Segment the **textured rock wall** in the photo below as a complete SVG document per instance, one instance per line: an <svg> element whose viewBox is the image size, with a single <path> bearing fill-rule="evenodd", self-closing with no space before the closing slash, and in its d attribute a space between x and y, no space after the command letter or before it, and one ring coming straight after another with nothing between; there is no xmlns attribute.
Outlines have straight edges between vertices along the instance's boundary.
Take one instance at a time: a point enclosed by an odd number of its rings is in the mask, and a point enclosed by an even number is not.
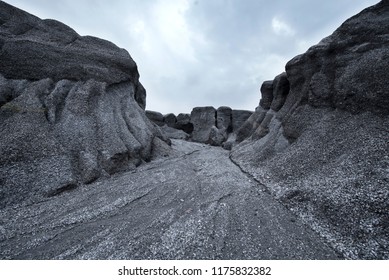
<svg viewBox="0 0 389 280"><path fill-rule="evenodd" d="M262 99L256 111L245 123L237 133L237 144L233 149L231 158L253 175L269 187L270 191L288 207L294 211L332 244L340 252L347 258L389 258L389 149L389 98L388 94L389 66L389 1L381 1L380 3L363 11L345 22L330 36L311 48L307 52L292 59L286 66L286 73L276 77L272 82L265 82L262 87Z"/></svg>
<svg viewBox="0 0 389 280"><path fill-rule="evenodd" d="M161 113L153 111L146 111L146 115L152 122L161 127L167 136L171 138L191 140L197 142L209 144L215 146L222 146L227 149L231 149L232 144L235 140L235 133L253 113L252 111L242 110L233 110L230 108L225 106L219 107L217 110L209 105L208 107L194 107L190 115L181 113L177 117L171 113L163 116Z"/></svg>
<svg viewBox="0 0 389 280"><path fill-rule="evenodd" d="M153 156L155 140L161 145L156 138L166 140L159 129L152 124L144 113L146 92L140 83L136 64L127 52L111 43L97 38L79 36L74 30L59 22L52 20L43 20L0 1L0 132L0 206L32 199L36 196L51 196L112 173L133 168Z"/></svg>

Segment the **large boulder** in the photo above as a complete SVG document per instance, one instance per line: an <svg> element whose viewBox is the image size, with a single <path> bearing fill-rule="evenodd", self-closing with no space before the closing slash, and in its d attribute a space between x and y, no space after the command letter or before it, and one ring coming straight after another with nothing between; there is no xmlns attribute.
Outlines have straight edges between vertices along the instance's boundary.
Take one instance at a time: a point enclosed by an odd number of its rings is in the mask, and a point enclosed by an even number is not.
<svg viewBox="0 0 389 280"><path fill-rule="evenodd" d="M216 113L217 117L216 120L216 125L218 129L223 129L228 133L232 132L232 110L230 107L222 106L218 108Z"/></svg>
<svg viewBox="0 0 389 280"><path fill-rule="evenodd" d="M190 114L181 113L177 115L176 119L175 128L183 131L188 134L191 134L193 131L193 124L191 123L191 119Z"/></svg>
<svg viewBox="0 0 389 280"><path fill-rule="evenodd" d="M88 183L102 176L133 168L152 157L154 139L158 137L166 141L160 130L149 121L144 112L145 102L145 91L139 80L138 68L128 52L107 41L89 36L81 36L64 24L53 20L43 20L5 3L0 1L0 132L0 208L7 204L32 200L36 197L51 196L71 189L82 183Z"/></svg>
<svg viewBox="0 0 389 280"><path fill-rule="evenodd" d="M196 142L208 143L209 137L213 126L215 126L216 120L216 111L214 107L209 106L207 107L196 107L192 109L191 116L191 121L193 125L192 140Z"/></svg>
<svg viewBox="0 0 389 280"><path fill-rule="evenodd" d="M222 145L227 139L227 134L226 129L220 129L213 125L210 131L209 138L206 143L215 146L222 146Z"/></svg>
<svg viewBox="0 0 389 280"><path fill-rule="evenodd" d="M173 113L169 113L164 115L163 120L164 124L165 124L170 127L173 128L175 127L176 121L176 117Z"/></svg>
<svg viewBox="0 0 389 280"><path fill-rule="evenodd" d="M311 48L307 52L292 59L286 66L286 73L276 79L281 90L274 91L275 80L273 83L273 92L281 92L279 103L275 95L269 109L268 102L262 102L262 107L243 126L238 136L241 143L233 147L231 158L245 170L267 186L272 194L298 215L317 232L327 239L329 243L347 258L382 259L389 259L389 234L388 230L389 212L389 177L388 173L389 163L389 94L388 90L389 66L389 1L382 1L376 5L366 9L345 22L330 36Z"/></svg>
<svg viewBox="0 0 389 280"><path fill-rule="evenodd" d="M170 139L177 139L188 140L189 138L189 134L186 133L182 130L178 129L165 125L161 127L162 132L163 130L164 135Z"/></svg>
<svg viewBox="0 0 389 280"><path fill-rule="evenodd" d="M163 115L159 112L147 110L145 112L147 117L154 123L159 126L162 126L166 123L164 123L164 119Z"/></svg>

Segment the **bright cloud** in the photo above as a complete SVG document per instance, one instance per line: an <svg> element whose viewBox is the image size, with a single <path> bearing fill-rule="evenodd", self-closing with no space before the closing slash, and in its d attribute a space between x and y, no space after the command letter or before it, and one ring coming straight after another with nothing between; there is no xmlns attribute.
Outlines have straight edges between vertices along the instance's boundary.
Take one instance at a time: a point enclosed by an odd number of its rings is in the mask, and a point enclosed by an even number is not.
<svg viewBox="0 0 389 280"><path fill-rule="evenodd" d="M274 32L277 35L291 36L295 35L295 31L285 22L281 20L281 19L277 17L273 17L272 20L271 25Z"/></svg>

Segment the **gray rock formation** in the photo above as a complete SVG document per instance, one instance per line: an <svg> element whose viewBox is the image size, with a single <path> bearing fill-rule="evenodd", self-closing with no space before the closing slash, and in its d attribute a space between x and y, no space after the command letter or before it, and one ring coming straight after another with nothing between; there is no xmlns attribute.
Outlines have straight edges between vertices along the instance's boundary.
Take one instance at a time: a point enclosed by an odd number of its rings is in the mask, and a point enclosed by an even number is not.
<svg viewBox="0 0 389 280"><path fill-rule="evenodd" d="M147 117L154 123L158 125L158 126L162 126L166 123L164 123L164 119L163 115L159 112L147 110L145 112Z"/></svg>
<svg viewBox="0 0 389 280"><path fill-rule="evenodd" d="M229 137L231 133L235 133L253 113L252 111L240 110L232 110L230 107L222 106L216 110L212 107L197 107L193 109L191 114L180 113L177 117L171 113L164 116L161 113L152 111L146 111L146 114L152 122L161 127L167 125L168 127L183 131L183 134L171 129L163 129L168 137L175 139L185 139L192 140L196 142L204 143L216 146L223 146L223 144ZM235 136L232 136L230 143L224 147L230 149L235 142Z"/></svg>
<svg viewBox="0 0 389 280"><path fill-rule="evenodd" d="M281 109L281 108L284 104L290 89L290 85L288 79L287 80L287 75L285 72L275 77L273 81L273 98L270 107L271 110L277 111Z"/></svg>
<svg viewBox="0 0 389 280"><path fill-rule="evenodd" d="M191 122L190 114L187 114L181 113L177 115L176 121L175 128L183 131L188 134L191 134L193 131L193 125Z"/></svg>
<svg viewBox="0 0 389 280"><path fill-rule="evenodd" d="M261 124L265 117L268 111L268 110L265 109L261 107L257 107L255 111L244 123L238 130L236 133L236 137L235 141L239 143L250 136L254 135L253 134L258 128ZM269 108L270 108L270 104L269 106L265 106Z"/></svg>
<svg viewBox="0 0 389 280"><path fill-rule="evenodd" d="M217 128L216 126L212 126L209 135L209 140L208 138L207 144L209 144L215 146L221 146L226 140L228 135L226 129L222 128L222 129Z"/></svg>
<svg viewBox="0 0 389 280"><path fill-rule="evenodd" d="M388 21L387 17L388 1L381 1L377 6L370 8L346 21L330 36L324 39L318 44L312 47L304 54L296 57L286 64L286 69L292 92L301 102L317 107L337 108L354 114L367 111L380 115L387 115L389 111L389 101L386 94L389 74L387 70L389 65L387 44L388 40L387 25Z"/></svg>
<svg viewBox="0 0 389 280"><path fill-rule="evenodd" d="M0 40L1 44L0 57L0 119L0 206L44 196L52 196L73 188L82 183L89 183L97 178L119 171L131 169L152 157L154 139L158 137L167 141L158 129L148 120L143 109L145 105L145 90L140 83L136 64L127 52L111 43L97 38L79 36L74 30L59 22L52 20L43 20L0 1Z"/></svg>
<svg viewBox="0 0 389 280"><path fill-rule="evenodd" d="M164 115L163 120L164 124L165 124L170 127L174 128L176 123L176 117L173 113L169 113L169 114Z"/></svg>
<svg viewBox="0 0 389 280"><path fill-rule="evenodd" d="M221 146L227 139L230 133L238 130L253 112L244 110L233 110L228 107L222 106L216 110L212 107L197 107L192 110L191 117L191 121L194 128L191 139L196 142L200 142L217 146Z"/></svg>
<svg viewBox="0 0 389 280"><path fill-rule="evenodd" d="M232 109L228 107L224 106L218 108L216 114L217 114L216 121L216 125L218 129L220 129L224 130L228 133L232 132Z"/></svg>
<svg viewBox="0 0 389 280"><path fill-rule="evenodd" d="M239 129L245 122L253 113L253 111L243 110L232 110L232 131L238 131Z"/></svg>
<svg viewBox="0 0 389 280"><path fill-rule="evenodd" d="M210 133L212 128L216 122L216 112L215 108L211 107L194 107L191 113L191 121L193 125L192 140L196 142L208 143Z"/></svg>
<svg viewBox="0 0 389 280"><path fill-rule="evenodd" d="M238 126L239 128L236 133L236 137L235 141L239 143L251 135L255 139L259 139L266 135L269 131L268 126L275 114L274 113L281 109L285 102L290 90L290 85L285 72L275 77L274 81L266 81L262 83L261 90L261 95L260 106L256 108L256 111L242 124Z"/></svg>
<svg viewBox="0 0 389 280"><path fill-rule="evenodd" d="M273 100L273 80L271 81L264 81L260 89L261 93L261 95L260 106L265 109L270 109L271 104Z"/></svg>
<svg viewBox="0 0 389 280"><path fill-rule="evenodd" d="M161 129L165 136L170 139L178 139L189 140L190 136L190 135L186 133L182 130L171 127L170 127L165 124L165 125L161 127Z"/></svg>
<svg viewBox="0 0 389 280"><path fill-rule="evenodd" d="M273 82L273 99L269 108L270 93L264 94L261 106L247 121L237 134L237 140L242 142L233 148L231 157L244 170L266 185L273 195L329 241L345 258L382 259L389 259L389 204L389 141L389 98L388 94L389 66L389 1L381 1L380 3L363 11L345 22L330 36L311 48L307 52L292 59L286 66L286 74L277 77ZM267 91L270 85L266 84L263 88Z"/></svg>

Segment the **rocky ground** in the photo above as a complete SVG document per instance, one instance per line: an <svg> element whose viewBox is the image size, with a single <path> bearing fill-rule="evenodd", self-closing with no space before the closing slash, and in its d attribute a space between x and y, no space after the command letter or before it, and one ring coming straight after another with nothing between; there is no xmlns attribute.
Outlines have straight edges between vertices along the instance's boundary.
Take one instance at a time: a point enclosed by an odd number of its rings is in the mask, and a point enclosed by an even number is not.
<svg viewBox="0 0 389 280"><path fill-rule="evenodd" d="M304 224L292 213L267 193L266 188L244 173L229 158L229 153L221 148L178 140L173 140L174 156L163 158L141 166L137 170L114 175L106 179L101 179L91 184L30 204L25 203L0 209L0 259L6 259L335 259L340 256L325 243L321 237Z"/></svg>

